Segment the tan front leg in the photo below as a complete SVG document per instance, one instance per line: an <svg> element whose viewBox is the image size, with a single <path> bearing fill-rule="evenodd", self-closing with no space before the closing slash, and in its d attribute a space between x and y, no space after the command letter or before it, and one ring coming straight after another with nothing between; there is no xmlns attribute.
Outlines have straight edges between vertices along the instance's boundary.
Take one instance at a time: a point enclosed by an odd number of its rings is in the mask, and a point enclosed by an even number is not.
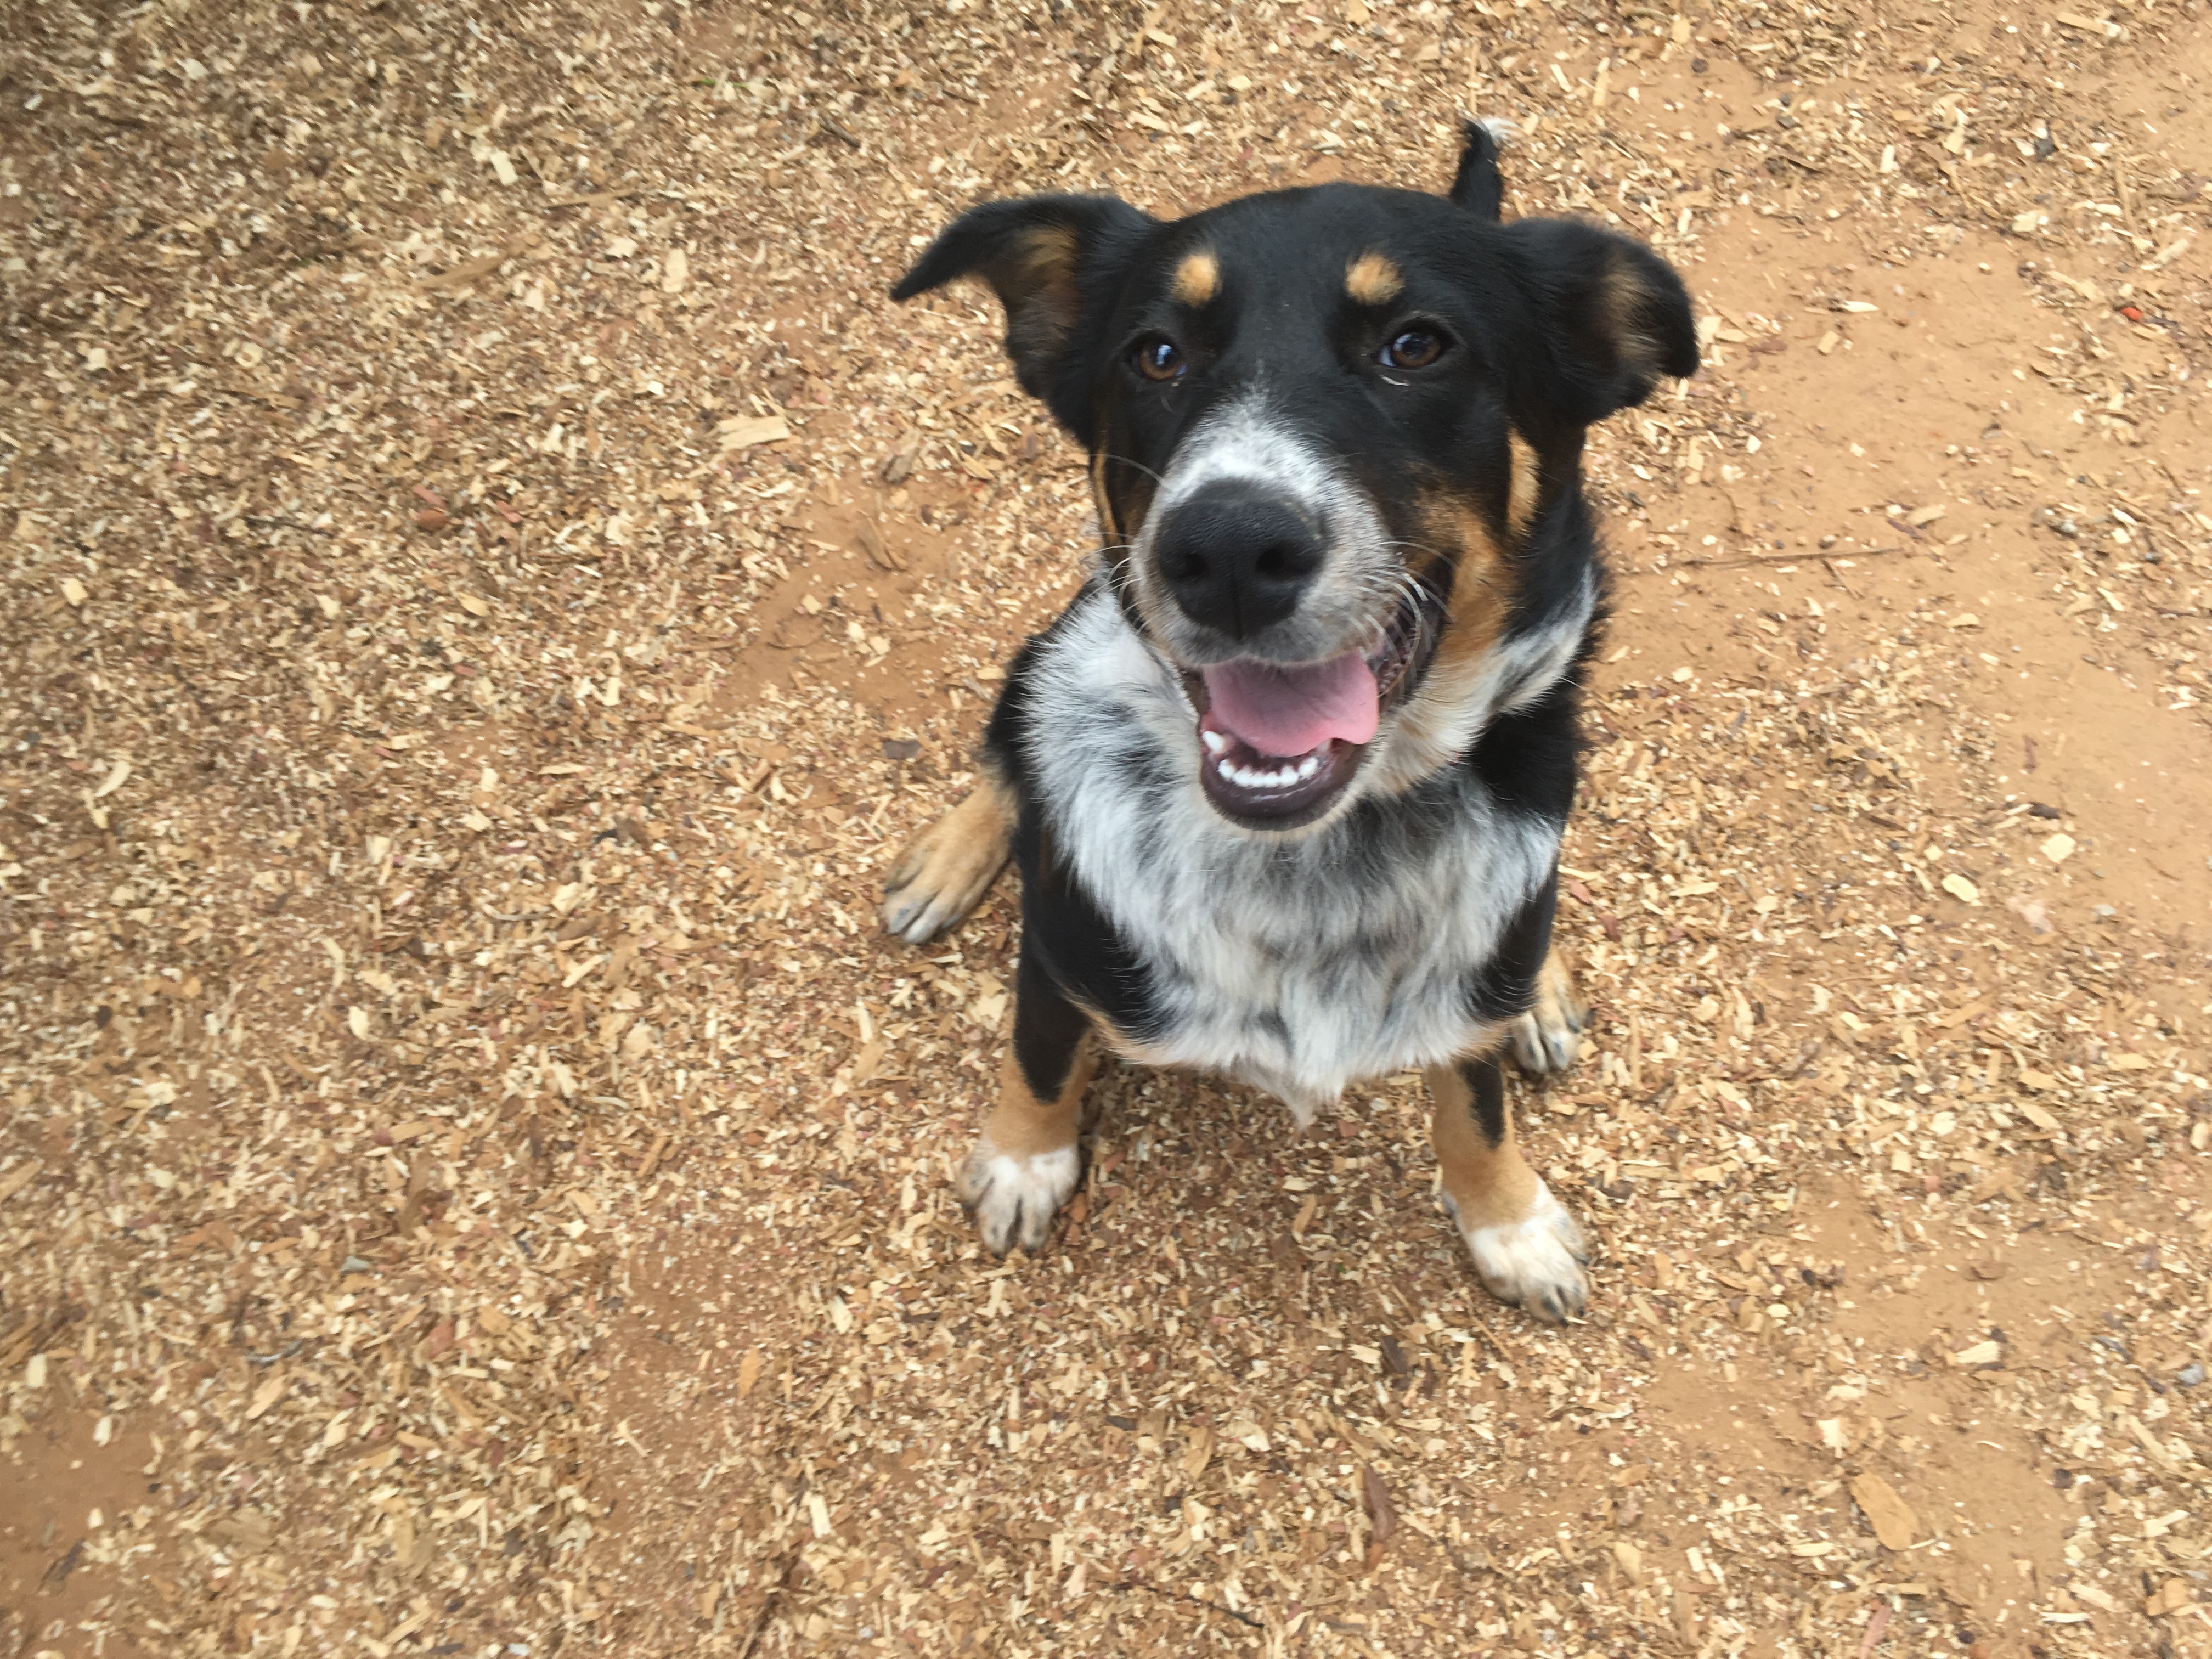
<svg viewBox="0 0 2212 1659"><path fill-rule="evenodd" d="M1580 1228L1519 1152L1504 1098L1503 1074L1495 1055L1487 1054L1431 1068L1425 1074L1434 1103L1432 1139L1441 1166L1443 1197L1486 1286L1498 1297L1552 1323L1581 1314L1587 1300L1586 1248Z"/></svg>
<svg viewBox="0 0 2212 1659"><path fill-rule="evenodd" d="M957 805L919 833L907 846L887 881L882 914L886 930L912 944L921 945L957 923L975 906L1008 860L1018 809L1012 791L988 759L979 769L978 787Z"/></svg>
<svg viewBox="0 0 2212 1659"><path fill-rule="evenodd" d="M1014 1035L1003 1060L1000 1097L961 1172L957 1194L974 1214L985 1246L1001 1256L1018 1243L1033 1252L1044 1243L1057 1210L1073 1193L1082 1174L1079 1140L1084 1096L1095 1066L1095 1044L1087 1015L1066 1000L1025 951L1018 982Z"/></svg>
<svg viewBox="0 0 2212 1659"><path fill-rule="evenodd" d="M1573 1065L1589 1017L1588 1007L1578 996L1561 951L1554 945L1540 971L1531 1006L1510 1028L1516 1060L1533 1075L1562 1072Z"/></svg>

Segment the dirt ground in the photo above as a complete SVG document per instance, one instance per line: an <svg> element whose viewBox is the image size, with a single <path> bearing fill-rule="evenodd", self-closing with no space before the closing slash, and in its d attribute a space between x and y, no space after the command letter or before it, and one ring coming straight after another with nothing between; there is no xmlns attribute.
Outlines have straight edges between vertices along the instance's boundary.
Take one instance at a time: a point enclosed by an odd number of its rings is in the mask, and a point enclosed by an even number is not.
<svg viewBox="0 0 2212 1659"><path fill-rule="evenodd" d="M2212 29L2200 0L2044 8L1492 3L703 3L14 0L0 64L0 1655L1048 1654L1918 1656L2207 1655L2212 1133ZM1589 1318L1553 1331L1487 1300L1436 1209L1419 1083L1381 1079L1301 1139L1279 1106L1205 1078L1107 1068L1082 1195L1042 1256L982 1257L948 1192L1006 1039L1014 894L926 953L886 943L871 907L897 845L958 797L1000 662L1073 590L1089 534L1081 459L1015 392L981 295L890 307L883 290L931 232L984 194L1100 188L1170 213L1255 188L1346 177L1440 187L1459 110L1510 117L1510 205L1601 216L1680 264L1705 319L1706 368L1599 433L1589 464L1617 573L1561 925L1599 1018L1577 1070L1518 1099L1533 1156L1601 1244Z"/></svg>

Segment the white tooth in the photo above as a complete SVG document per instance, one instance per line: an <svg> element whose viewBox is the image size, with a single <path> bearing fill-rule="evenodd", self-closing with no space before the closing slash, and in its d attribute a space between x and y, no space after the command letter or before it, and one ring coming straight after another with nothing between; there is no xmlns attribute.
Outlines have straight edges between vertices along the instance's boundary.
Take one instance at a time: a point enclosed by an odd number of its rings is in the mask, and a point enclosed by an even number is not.
<svg viewBox="0 0 2212 1659"><path fill-rule="evenodd" d="M1299 781L1310 780L1319 771L1320 761L1317 756L1309 755L1301 761L1297 769L1296 775Z"/></svg>
<svg viewBox="0 0 2212 1659"><path fill-rule="evenodd" d="M1211 753L1219 757L1230 747L1230 740L1220 733L1211 729L1202 729L1200 733L1202 740Z"/></svg>

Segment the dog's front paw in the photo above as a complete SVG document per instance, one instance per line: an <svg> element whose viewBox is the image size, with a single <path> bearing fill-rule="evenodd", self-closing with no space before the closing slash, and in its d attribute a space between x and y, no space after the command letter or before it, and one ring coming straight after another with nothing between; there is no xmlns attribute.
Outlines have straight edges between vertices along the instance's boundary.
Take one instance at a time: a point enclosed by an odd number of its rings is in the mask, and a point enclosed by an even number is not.
<svg viewBox="0 0 2212 1659"><path fill-rule="evenodd" d="M970 1153L959 1178L957 1194L975 1218L983 1243L996 1255L1004 1255L1017 1244L1033 1252L1046 1242L1054 1214L1073 1193L1080 1177L1080 1157L1075 1146L1023 1156L1000 1152L983 1142Z"/></svg>
<svg viewBox="0 0 2212 1659"><path fill-rule="evenodd" d="M885 930L911 944L921 945L951 927L972 910L1007 860L1012 812L1011 798L997 782L987 778L972 794L946 815L925 829L905 849L886 882L882 914Z"/></svg>
<svg viewBox="0 0 2212 1659"><path fill-rule="evenodd" d="M1575 1218L1540 1181L1527 1213L1517 1221L1461 1229L1474 1263L1486 1287L1501 1301L1519 1306L1539 1319L1555 1323L1581 1315L1588 1301L1588 1280L1582 1264L1588 1261L1588 1246Z"/></svg>
<svg viewBox="0 0 2212 1659"><path fill-rule="evenodd" d="M1516 1060L1526 1072L1539 1075L1564 1072L1574 1065L1589 1018L1589 1007L1578 997L1565 965L1554 953L1539 977L1532 1006L1511 1026L1511 1042Z"/></svg>

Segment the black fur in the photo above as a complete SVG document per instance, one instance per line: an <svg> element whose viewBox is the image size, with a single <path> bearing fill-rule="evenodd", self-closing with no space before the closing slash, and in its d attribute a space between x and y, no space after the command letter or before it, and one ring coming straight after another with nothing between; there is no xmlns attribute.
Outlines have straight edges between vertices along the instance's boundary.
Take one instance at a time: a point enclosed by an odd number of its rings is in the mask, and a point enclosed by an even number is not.
<svg viewBox="0 0 2212 1659"><path fill-rule="evenodd" d="M1500 652L1589 614L1597 543L1578 468L1584 428L1698 366L1690 301L1674 270L1639 244L1577 220L1501 221L1502 183L1492 132L1470 123L1449 197L1340 184L1240 198L1181 222L1162 222L1112 198L1052 196L978 206L948 228L892 291L902 300L968 274L989 281L1007 310L1007 349L1022 382L1102 464L1106 582L1139 634L1151 637L1127 567L1158 486L1185 441L1261 386L1308 448L1329 457L1373 503L1412 575L1448 597L1479 550L1501 592ZM1015 1046L1031 1088L1048 1096L1065 1077L1084 1011L1139 1048L1164 1036L1161 965L1143 961L1053 848L1032 752L1039 655L1066 618L1016 657L985 738L985 753L1020 803L1012 851L1024 878L1024 927ZM1556 657L1531 658L1525 699L1509 695L1468 746L1397 793L1356 794L1345 809L1341 880L1351 890L1417 848L1456 835L1479 812L1537 822L1556 837L1577 787L1577 677L1591 637L1585 632L1564 673ZM1469 1019L1498 1022L1526 1010L1549 945L1556 877L1503 928L1464 983ZM1186 789L1151 731L1133 729L1102 760L1126 790ZM1204 304L1178 301L1171 276L1180 263L1201 248L1216 255L1223 283ZM1493 1061L1467 1071L1485 1134L1503 1137L1503 1091ZM1534 522L1516 522L1513 436L1534 447L1540 478ZM1347 283L1348 261L1380 255L1399 280L1382 298L1356 299ZM1437 360L1402 369L1392 351L1406 330L1426 331L1446 343ZM1141 373L1136 352L1164 340L1175 349L1181 372L1165 379ZM1438 659L1431 651L1407 673L1413 696ZM1450 526L1470 516L1483 526L1481 549Z"/></svg>
<svg viewBox="0 0 2212 1659"><path fill-rule="evenodd" d="M1489 128L1472 119L1462 124L1464 146L1448 197L1450 201L1486 221L1497 222L1502 216L1503 182L1499 169L1498 142Z"/></svg>
<svg viewBox="0 0 2212 1659"><path fill-rule="evenodd" d="M1472 1096L1470 1109L1480 1131L1492 1149L1503 1144L1508 1127L1502 1067L1495 1054L1486 1054L1462 1061L1460 1072Z"/></svg>

